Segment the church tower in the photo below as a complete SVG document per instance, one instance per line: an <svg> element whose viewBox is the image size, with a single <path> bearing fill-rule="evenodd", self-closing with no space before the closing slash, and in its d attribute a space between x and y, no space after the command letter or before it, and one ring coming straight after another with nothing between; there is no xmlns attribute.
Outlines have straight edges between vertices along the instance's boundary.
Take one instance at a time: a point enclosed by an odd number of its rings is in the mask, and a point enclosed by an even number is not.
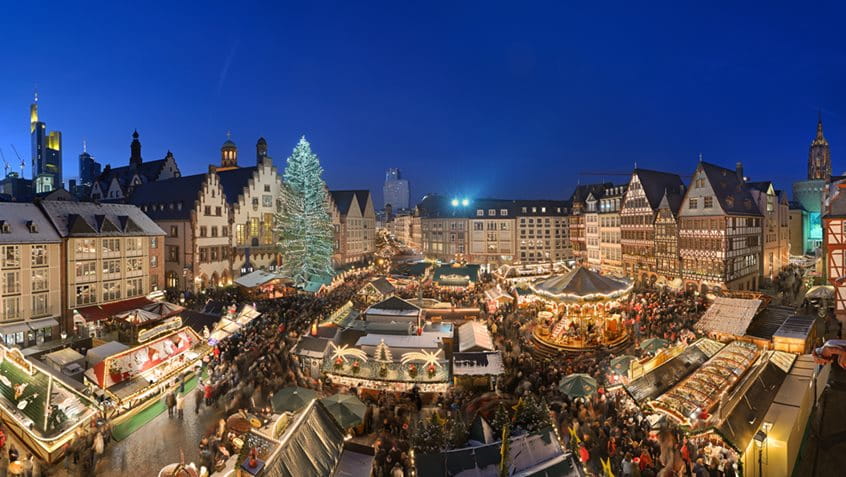
<svg viewBox="0 0 846 477"><path fill-rule="evenodd" d="M130 148L131 148L130 167L137 169L141 169L140 168L142 164L141 149L141 144L139 140L139 135L136 129L132 135L133 140L132 140Z"/></svg>
<svg viewBox="0 0 846 477"><path fill-rule="evenodd" d="M256 147L257 165L261 165L263 160L268 157L268 151L267 144L266 140L262 137L260 137L257 142Z"/></svg>
<svg viewBox="0 0 846 477"><path fill-rule="evenodd" d="M238 152L236 144L231 139L231 133L227 131L227 139L221 148L221 166L218 171L238 168L237 159Z"/></svg>
<svg viewBox="0 0 846 477"><path fill-rule="evenodd" d="M808 180L829 180L832 171L829 145L823 134L823 124L820 116L818 120L816 135L811 144L809 149L808 166Z"/></svg>

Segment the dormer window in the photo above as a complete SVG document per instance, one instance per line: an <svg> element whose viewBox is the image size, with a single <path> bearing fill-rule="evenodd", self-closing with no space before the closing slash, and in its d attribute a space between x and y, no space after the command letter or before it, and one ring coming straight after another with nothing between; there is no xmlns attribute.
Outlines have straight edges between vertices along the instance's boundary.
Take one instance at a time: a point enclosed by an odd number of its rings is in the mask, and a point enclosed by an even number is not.
<svg viewBox="0 0 846 477"><path fill-rule="evenodd" d="M734 207L734 197L730 195L726 197L725 201L727 206L730 208Z"/></svg>
<svg viewBox="0 0 846 477"><path fill-rule="evenodd" d="M11 228L10 224L6 221L4 220L0 220L0 233L11 233Z"/></svg>
<svg viewBox="0 0 846 477"><path fill-rule="evenodd" d="M30 233L37 233L38 229L37 224L36 224L31 220L26 223L28 229Z"/></svg>

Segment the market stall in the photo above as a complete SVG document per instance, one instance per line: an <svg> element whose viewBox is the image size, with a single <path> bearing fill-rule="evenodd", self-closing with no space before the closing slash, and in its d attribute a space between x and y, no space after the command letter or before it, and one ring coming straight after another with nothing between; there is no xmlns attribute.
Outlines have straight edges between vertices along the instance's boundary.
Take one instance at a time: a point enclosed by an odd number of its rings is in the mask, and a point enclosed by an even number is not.
<svg viewBox="0 0 846 477"><path fill-rule="evenodd" d="M124 410L145 399L158 390L157 383L173 378L187 369L210 350L197 333L189 327L185 327L133 348L124 349L116 352L112 348L101 361L93 363L89 356L90 367L85 373L86 379L96 387L103 390Z"/></svg>
<svg viewBox="0 0 846 477"><path fill-rule="evenodd" d="M0 415L7 429L20 439L41 459L49 463L55 462L63 456L66 444L76 437L75 431L87 425L97 414L96 404L88 398L80 394L25 358L18 349L10 349L0 345Z"/></svg>
<svg viewBox="0 0 846 477"><path fill-rule="evenodd" d="M459 352L453 354L453 376L455 385L470 389L475 389L486 388L492 390L496 389L496 384L499 377L505 374L501 351L482 351L480 352Z"/></svg>

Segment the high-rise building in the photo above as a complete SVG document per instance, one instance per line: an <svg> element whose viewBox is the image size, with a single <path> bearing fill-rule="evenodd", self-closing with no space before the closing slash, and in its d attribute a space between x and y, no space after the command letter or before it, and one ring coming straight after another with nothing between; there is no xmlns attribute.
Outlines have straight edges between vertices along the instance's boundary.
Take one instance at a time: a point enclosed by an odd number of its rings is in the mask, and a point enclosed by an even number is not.
<svg viewBox="0 0 846 477"><path fill-rule="evenodd" d="M79 163L80 185L84 185L90 187L96 179L101 173L101 164L94 159L94 156L87 152L87 147L85 142L83 142L83 151L79 156Z"/></svg>
<svg viewBox="0 0 846 477"><path fill-rule="evenodd" d="M400 170L396 168L389 168L386 172L386 176L383 188L383 196L384 202L382 206L391 205L393 211L405 210L409 208L409 185L408 180L401 178Z"/></svg>
<svg viewBox="0 0 846 477"><path fill-rule="evenodd" d="M33 179L35 186L35 193L49 192L62 186L63 181L62 174L62 139L60 131L47 131L45 123L39 120L38 113L38 98L37 92L30 109L31 133L31 148L33 173Z"/></svg>

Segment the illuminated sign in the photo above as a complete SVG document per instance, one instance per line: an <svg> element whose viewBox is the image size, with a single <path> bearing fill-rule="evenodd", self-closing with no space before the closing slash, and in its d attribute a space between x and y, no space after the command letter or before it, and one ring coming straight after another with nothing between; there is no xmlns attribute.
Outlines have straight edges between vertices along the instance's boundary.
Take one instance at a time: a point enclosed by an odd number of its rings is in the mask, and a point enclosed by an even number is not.
<svg viewBox="0 0 846 477"><path fill-rule="evenodd" d="M30 375L34 375L35 371L31 363L26 360L18 348L10 349L0 348L0 360L7 360L17 366Z"/></svg>

